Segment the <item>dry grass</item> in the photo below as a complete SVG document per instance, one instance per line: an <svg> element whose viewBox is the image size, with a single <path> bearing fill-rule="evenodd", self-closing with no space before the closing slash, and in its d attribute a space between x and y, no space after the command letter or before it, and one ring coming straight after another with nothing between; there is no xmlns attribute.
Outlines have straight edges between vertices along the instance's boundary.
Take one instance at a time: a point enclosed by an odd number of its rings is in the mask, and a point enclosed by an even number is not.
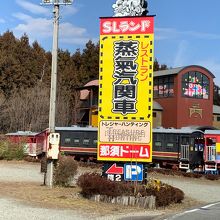
<svg viewBox="0 0 220 220"><path fill-rule="evenodd" d="M6 197L15 198L22 201L24 203L29 205L47 208L71 209L74 210L82 210L83 213L88 213L88 215L100 216L109 215L119 214L131 212L143 212L143 209L138 208L134 207L125 207L112 204L100 203L88 200L84 198L79 194L80 190L78 187L74 187L64 188L56 187L52 189L45 186L41 186L35 183L19 183L21 182L13 183L9 182L0 183L0 195Z"/></svg>

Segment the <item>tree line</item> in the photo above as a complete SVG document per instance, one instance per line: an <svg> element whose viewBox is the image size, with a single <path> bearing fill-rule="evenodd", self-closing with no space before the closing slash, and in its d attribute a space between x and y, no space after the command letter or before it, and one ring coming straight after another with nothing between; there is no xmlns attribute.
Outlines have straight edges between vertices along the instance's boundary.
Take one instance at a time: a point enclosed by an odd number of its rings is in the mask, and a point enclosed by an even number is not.
<svg viewBox="0 0 220 220"><path fill-rule="evenodd" d="M52 56L51 52L45 51L37 41L30 44L28 36L25 34L18 39L14 35L10 30L0 35L0 125L0 132L3 133L21 130L41 131L48 127L49 119L50 82L51 78L51 66ZM58 49L58 64L57 87L56 120L56 126L68 126L76 124L79 107L79 91L75 89L82 86L89 81L98 78L99 70L99 43L95 43L88 41L81 52L79 48L72 54L67 50ZM157 59L154 60L154 71L168 69L165 64L160 65ZM214 102L220 104L220 98L215 93Z"/></svg>
<svg viewBox="0 0 220 220"><path fill-rule="evenodd" d="M40 131L48 127L50 86L51 66L52 54L41 47L37 41L30 44L28 36L25 34L18 40L10 30L0 36L0 120L0 132L8 132L22 130ZM75 124L76 120L77 110L79 106L79 95L75 88L82 86L89 81L98 78L99 68L99 45L89 40L82 52L78 49L72 54L67 50L58 50L58 65L57 88L57 99L56 126L66 126Z"/></svg>

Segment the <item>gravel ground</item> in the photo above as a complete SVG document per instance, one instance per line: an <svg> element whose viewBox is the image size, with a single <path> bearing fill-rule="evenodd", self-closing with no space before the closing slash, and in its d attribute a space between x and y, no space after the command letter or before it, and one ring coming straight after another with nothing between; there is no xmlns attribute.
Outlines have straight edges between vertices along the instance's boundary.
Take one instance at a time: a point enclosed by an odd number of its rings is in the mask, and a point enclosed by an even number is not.
<svg viewBox="0 0 220 220"><path fill-rule="evenodd" d="M214 181L209 180L205 179L197 179L184 177L176 176L175 177L171 176L161 175L157 174L153 174L152 177L160 179L163 182L178 188L182 190L185 194L185 196L189 197L203 203L210 203L219 202L220 200L220 180Z"/></svg>
<svg viewBox="0 0 220 220"><path fill-rule="evenodd" d="M0 161L0 171L1 169L0 181L21 182L34 182L43 183L43 175L44 174L40 173L40 164L38 163L29 163L21 161L10 161L8 162L4 161Z"/></svg>
<svg viewBox="0 0 220 220"><path fill-rule="evenodd" d="M0 201L0 219L5 220L36 220L62 220L60 219L67 220L71 220L75 219L84 220L88 219L88 216L82 216L82 213L79 213L68 210L47 209L43 208L38 208L25 205L21 204L19 201L15 201L11 199L1 198Z"/></svg>
<svg viewBox="0 0 220 220"><path fill-rule="evenodd" d="M47 219L48 220L58 220L62 219L69 220L77 219L81 220L88 219L88 216L83 216L82 212L73 211L69 210L61 210L44 208L34 207L33 208L32 204L28 205L24 204L23 202L16 199L8 198L0 198L0 219L9 220L15 219L20 220L32 220L36 219L43 220ZM36 163L16 162L10 162L0 161L0 168L1 172L0 179L1 182L30 182L42 184L43 182L43 176L40 172L40 164Z"/></svg>
<svg viewBox="0 0 220 220"><path fill-rule="evenodd" d="M46 187L40 186L43 182L43 176L40 172L40 163L16 162L12 162L0 161L0 168L1 172L0 179L0 218L5 220L10 219L26 220L39 219L51 219L56 220L60 219L67 220L71 219L76 220L92 219L97 220L107 220L122 219L126 217L129 219L135 219L131 216L140 216L143 220L143 217L152 218L159 215L165 215L169 213L177 212L184 208L189 208L189 206L220 201L220 181L213 181L202 179L191 179L193 178L167 176L155 173L149 174L150 177L160 179L160 180L183 190L187 198L184 204L164 209L152 211L137 210L131 207L123 209L106 204L95 204L84 199L79 200L72 198L67 198L73 191L73 189L68 189L70 191L65 191L66 189L55 189L52 191ZM57 206L57 203L61 203L64 202L65 206ZM81 172L85 172L88 168L81 168ZM109 208L108 212L104 211ZM54 201L53 203L46 203L49 202Z"/></svg>

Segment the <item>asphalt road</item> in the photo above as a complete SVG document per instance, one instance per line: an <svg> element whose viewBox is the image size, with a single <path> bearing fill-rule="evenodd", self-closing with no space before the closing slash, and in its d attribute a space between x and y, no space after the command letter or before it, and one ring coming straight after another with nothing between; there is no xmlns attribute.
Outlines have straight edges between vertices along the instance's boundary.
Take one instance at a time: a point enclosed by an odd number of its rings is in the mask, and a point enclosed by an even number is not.
<svg viewBox="0 0 220 220"><path fill-rule="evenodd" d="M163 220L208 220L206 219L215 220L219 220L220 218L220 202L217 203L209 204L210 205L203 206L199 208L194 209L186 211L182 213L177 214L173 216L169 217Z"/></svg>

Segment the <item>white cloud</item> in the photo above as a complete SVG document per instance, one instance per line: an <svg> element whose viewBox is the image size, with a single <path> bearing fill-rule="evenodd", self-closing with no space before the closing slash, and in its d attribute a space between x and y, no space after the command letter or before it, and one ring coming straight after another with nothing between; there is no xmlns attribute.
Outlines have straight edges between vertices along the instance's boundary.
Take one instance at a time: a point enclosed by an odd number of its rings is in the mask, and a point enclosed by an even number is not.
<svg viewBox="0 0 220 220"><path fill-rule="evenodd" d="M19 24L14 28L14 32L15 34L20 36L24 33L28 33L27 34L32 41L36 40L40 38L51 37L52 35L52 31L53 25L52 20L51 20L44 18L34 18L28 15L22 13L13 14L15 15L13 16L22 21L24 22L20 24Z"/></svg>
<svg viewBox="0 0 220 220"><path fill-rule="evenodd" d="M21 20L25 21L32 20L32 17L26 14L22 13L14 13L13 16L18 19Z"/></svg>
<svg viewBox="0 0 220 220"><path fill-rule="evenodd" d="M70 23L63 23L61 24L60 25L60 41L65 43L72 44L79 44L77 45L85 44L90 39L87 36L87 30L84 28L77 27L73 25Z"/></svg>
<svg viewBox="0 0 220 220"><path fill-rule="evenodd" d="M157 40L174 39L182 37L192 37L197 39L214 40L218 40L220 39L220 35L211 33L200 32L196 31L179 31L175 29L171 28L155 28L155 39Z"/></svg>
<svg viewBox="0 0 220 220"><path fill-rule="evenodd" d="M60 26L60 31L62 36L66 37L69 36L67 37L76 36L82 36L86 33L86 29L84 28L77 27L73 25L70 23L61 23Z"/></svg>
<svg viewBox="0 0 220 220"><path fill-rule="evenodd" d="M44 7L39 5L40 4L34 4L28 1L24 0L16 0L16 3L24 9L34 14L44 14L46 15L51 13L51 9L50 11L49 8Z"/></svg>
<svg viewBox="0 0 220 220"><path fill-rule="evenodd" d="M155 40L159 40L172 39L176 37L177 37L178 32L175 29L171 28L155 28Z"/></svg>
<svg viewBox="0 0 220 220"><path fill-rule="evenodd" d="M40 18L34 18L26 14L21 13L17 13L13 16L22 21L23 22L19 24L14 28L13 32L14 30L15 35L19 37L25 33L29 36L31 42L32 41L36 40L38 41L41 39L52 38L53 32L53 21L52 19ZM87 30L84 28L78 27L73 25L73 24L66 22L62 23L60 23L59 30L59 40L62 42L70 44L74 44L83 45L87 42L88 42L89 38L87 34Z"/></svg>

